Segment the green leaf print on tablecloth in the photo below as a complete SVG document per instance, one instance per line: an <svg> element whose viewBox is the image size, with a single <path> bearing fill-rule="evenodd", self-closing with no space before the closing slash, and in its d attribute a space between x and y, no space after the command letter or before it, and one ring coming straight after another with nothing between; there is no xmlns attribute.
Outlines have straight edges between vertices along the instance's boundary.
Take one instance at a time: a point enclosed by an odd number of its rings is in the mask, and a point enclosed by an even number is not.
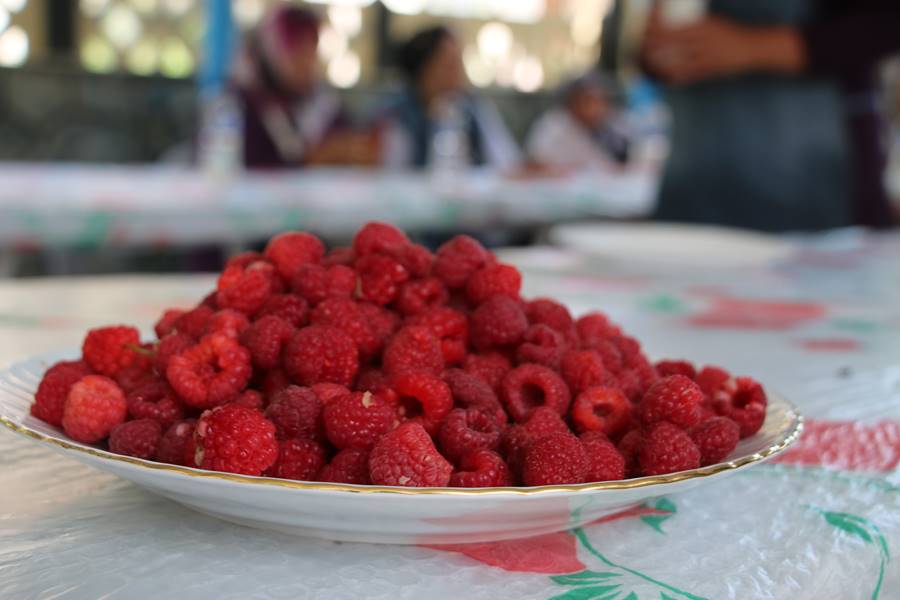
<svg viewBox="0 0 900 600"><path fill-rule="evenodd" d="M662 524L673 516L677 511L677 507L672 501L667 498L663 497L648 506L659 511L664 511L669 514L647 515L640 517L641 521L649 526L659 533L665 534L662 528Z"/></svg>
<svg viewBox="0 0 900 600"><path fill-rule="evenodd" d="M877 600L880 596L880 592L884 577L885 566L890 560L890 555L886 539L876 525L869 520L859 516L843 512L826 511L814 506L808 507L822 515L829 524L852 536L859 538L866 544L871 545L877 543L880 555L879 573L871 596L871 600Z"/></svg>

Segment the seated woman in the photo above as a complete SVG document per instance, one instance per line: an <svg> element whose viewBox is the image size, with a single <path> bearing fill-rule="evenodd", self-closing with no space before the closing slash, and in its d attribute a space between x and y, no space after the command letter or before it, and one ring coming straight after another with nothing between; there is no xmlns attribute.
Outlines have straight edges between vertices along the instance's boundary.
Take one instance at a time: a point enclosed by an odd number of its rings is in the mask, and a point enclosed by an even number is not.
<svg viewBox="0 0 900 600"><path fill-rule="evenodd" d="M347 118L338 95L321 83L317 62L319 19L312 11L289 5L280 5L267 15L252 34L236 65L234 83L241 103L244 123L244 163L249 168L297 167L312 164L363 164L373 162L379 153L376 135L354 133L348 127Z"/></svg>
<svg viewBox="0 0 900 600"><path fill-rule="evenodd" d="M629 158L630 142L617 124L609 92L612 86L598 74L589 73L571 81L561 88L558 106L551 108L532 125L525 146L530 159L541 165L582 169L605 168L626 163Z"/></svg>
<svg viewBox="0 0 900 600"><path fill-rule="evenodd" d="M423 168L443 159L470 165L509 169L520 164L520 152L497 110L489 101L472 96L464 70L460 45L453 33L445 27L439 26L418 32L399 49L398 62L407 83L400 97L383 112L382 164L390 167Z"/></svg>

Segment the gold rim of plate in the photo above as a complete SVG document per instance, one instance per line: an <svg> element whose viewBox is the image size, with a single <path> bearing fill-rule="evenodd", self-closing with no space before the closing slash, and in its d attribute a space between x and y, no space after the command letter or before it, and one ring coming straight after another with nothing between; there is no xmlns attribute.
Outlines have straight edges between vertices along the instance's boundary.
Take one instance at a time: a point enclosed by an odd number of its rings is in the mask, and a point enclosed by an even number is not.
<svg viewBox="0 0 900 600"><path fill-rule="evenodd" d="M246 484L287 488L302 490L335 491L368 494L435 495L476 495L509 494L522 496L562 492L635 489L660 484L672 483L711 476L719 473L744 467L764 460L783 451L798 439L803 429L803 417L793 405L782 399L788 405L787 415L791 420L791 426L782 438L770 446L758 452L729 461L695 469L662 475L614 481L531 487L453 488L409 488L389 486L361 485L299 481L225 473L167 464L125 456L63 440L40 433L0 415L0 423L18 434L68 450L72 450L98 458L130 464L154 470L170 472L195 478L221 480Z"/></svg>

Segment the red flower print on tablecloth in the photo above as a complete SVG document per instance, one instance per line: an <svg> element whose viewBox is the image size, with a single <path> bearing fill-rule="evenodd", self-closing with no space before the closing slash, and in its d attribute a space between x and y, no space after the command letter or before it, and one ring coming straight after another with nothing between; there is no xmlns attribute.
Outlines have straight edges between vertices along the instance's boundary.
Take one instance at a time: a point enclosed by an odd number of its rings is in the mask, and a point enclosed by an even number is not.
<svg viewBox="0 0 900 600"><path fill-rule="evenodd" d="M697 327L772 330L780 331L790 329L826 317L827 308L817 302L755 299L745 299L728 296L712 297L708 306L703 310L688 317L688 324Z"/></svg>
<svg viewBox="0 0 900 600"><path fill-rule="evenodd" d="M801 437L792 449L776 460L781 463L810 466L823 466L848 470L867 471L889 471L897 468L900 463L900 421L884 421L868 424L845 421L825 421L807 420Z"/></svg>

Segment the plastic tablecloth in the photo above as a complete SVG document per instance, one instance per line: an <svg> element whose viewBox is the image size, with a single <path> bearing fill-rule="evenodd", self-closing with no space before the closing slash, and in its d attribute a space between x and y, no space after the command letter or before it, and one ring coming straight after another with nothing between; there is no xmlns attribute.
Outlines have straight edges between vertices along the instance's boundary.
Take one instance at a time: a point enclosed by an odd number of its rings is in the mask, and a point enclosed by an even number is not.
<svg viewBox="0 0 900 600"><path fill-rule="evenodd" d="M559 296L577 312L600 307L641 339L654 357L683 356L757 377L798 404L808 418L806 432L796 447L777 461L615 514L582 528L525 540L442 547L398 547L318 541L244 528L193 512L109 475L99 473L6 432L0 432L0 598L394 598L679 599L900 599L900 264L900 237L855 235L805 238L782 263L737 271L632 273L606 270L600 261L571 252L540 248L507 254L524 269L527 294ZM209 276L190 277L63 279L0 283L0 365L35 353L77 345L86 327L117 321L137 322L147 329L163 306L192 304L213 282Z"/></svg>

